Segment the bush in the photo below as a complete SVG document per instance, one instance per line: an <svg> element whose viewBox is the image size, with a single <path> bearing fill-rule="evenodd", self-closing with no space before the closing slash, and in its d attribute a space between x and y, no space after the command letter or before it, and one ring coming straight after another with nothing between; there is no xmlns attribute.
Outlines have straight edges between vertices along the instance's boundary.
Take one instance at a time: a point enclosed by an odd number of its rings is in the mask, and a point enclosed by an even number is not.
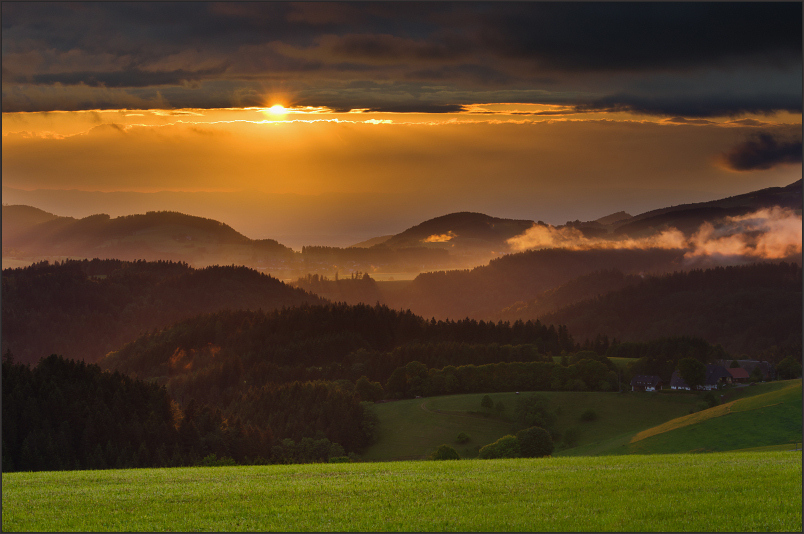
<svg viewBox="0 0 804 534"><path fill-rule="evenodd" d="M707 404L709 408L719 405L719 401L715 395L710 391L708 391L703 395L703 399Z"/></svg>
<svg viewBox="0 0 804 534"><path fill-rule="evenodd" d="M512 435L507 435L494 442L485 446L480 449L478 457L482 459L511 458L515 458L520 457L519 443L516 437Z"/></svg>
<svg viewBox="0 0 804 534"><path fill-rule="evenodd" d="M431 457L434 460L459 460L460 457L455 449L446 444L442 444L435 452Z"/></svg>
<svg viewBox="0 0 804 534"><path fill-rule="evenodd" d="M597 420L599 416L598 415L595 410L591 409L593 408L589 408L583 412L580 417L581 420L589 422Z"/></svg>
<svg viewBox="0 0 804 534"><path fill-rule="evenodd" d="M338 456L336 457L332 457L329 459L329 463L350 463L351 459L347 456Z"/></svg>
<svg viewBox="0 0 804 534"><path fill-rule="evenodd" d="M467 442L471 440L470 436L463 432L459 433L456 439L456 443L461 444L467 443Z"/></svg>
<svg viewBox="0 0 804 534"><path fill-rule="evenodd" d="M481 401L481 407L489 409L493 408L494 404L492 400L489 395L484 395L484 396Z"/></svg>
<svg viewBox="0 0 804 534"><path fill-rule="evenodd" d="M205 457L200 461L198 465L206 467L219 466L232 466L236 465L234 459L227 457L217 458L214 453Z"/></svg>
<svg viewBox="0 0 804 534"><path fill-rule="evenodd" d="M549 456L554 451L554 444L549 432L543 428L537 427L533 427L520 431L515 435L519 446L520 456L529 458Z"/></svg>

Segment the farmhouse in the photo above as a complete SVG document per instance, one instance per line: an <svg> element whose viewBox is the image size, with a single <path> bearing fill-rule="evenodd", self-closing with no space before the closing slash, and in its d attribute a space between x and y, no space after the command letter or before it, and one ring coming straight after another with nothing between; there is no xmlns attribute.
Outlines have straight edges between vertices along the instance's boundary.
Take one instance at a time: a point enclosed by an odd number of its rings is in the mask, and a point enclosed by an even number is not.
<svg viewBox="0 0 804 534"><path fill-rule="evenodd" d="M670 388L673 390L690 390L690 386L681 378L678 370L676 370L671 374Z"/></svg>
<svg viewBox="0 0 804 534"><path fill-rule="evenodd" d="M661 377L654 375L637 375L632 378L631 383L632 391L656 391L661 389L662 384Z"/></svg>
<svg viewBox="0 0 804 534"><path fill-rule="evenodd" d="M706 364L706 376L703 387L704 390L718 389L721 385L732 382L732 375L728 372L726 368L720 365L714 364Z"/></svg>
<svg viewBox="0 0 804 534"><path fill-rule="evenodd" d="M728 370L732 377L732 382L737 383L747 382L749 378L749 372L742 368L739 367L735 368L729 368Z"/></svg>
<svg viewBox="0 0 804 534"><path fill-rule="evenodd" d="M749 360L718 360L717 363L727 368L731 366L732 361L736 361L740 368L744 369L749 375L753 373L757 367L763 380L775 379L775 369L773 365L767 361Z"/></svg>
<svg viewBox="0 0 804 534"><path fill-rule="evenodd" d="M732 382L732 375L723 366L715 364L706 364L706 370L705 379L701 389L706 390L718 389L721 385ZM671 376L670 387L673 390L690 390L690 387L681 377L677 369Z"/></svg>

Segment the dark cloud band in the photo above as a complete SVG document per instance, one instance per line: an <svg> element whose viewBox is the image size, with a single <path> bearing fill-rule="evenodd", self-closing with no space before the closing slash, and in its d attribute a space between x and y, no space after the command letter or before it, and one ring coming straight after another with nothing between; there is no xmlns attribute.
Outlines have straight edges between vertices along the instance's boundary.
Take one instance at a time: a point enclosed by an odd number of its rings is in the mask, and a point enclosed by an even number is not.
<svg viewBox="0 0 804 534"><path fill-rule="evenodd" d="M802 164L802 139L779 139L768 132L760 132L736 146L722 157L729 168L739 171L766 170L784 164Z"/></svg>

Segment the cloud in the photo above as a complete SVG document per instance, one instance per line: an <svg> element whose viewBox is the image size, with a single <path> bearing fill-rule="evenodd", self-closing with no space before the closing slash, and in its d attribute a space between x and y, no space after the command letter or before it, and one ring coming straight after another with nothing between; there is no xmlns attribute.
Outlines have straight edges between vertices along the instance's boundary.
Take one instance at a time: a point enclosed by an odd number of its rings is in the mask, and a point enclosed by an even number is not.
<svg viewBox="0 0 804 534"><path fill-rule="evenodd" d="M449 231L445 234L434 234L430 236L423 240L423 242L428 243L440 243L447 242L453 239L457 235L451 231Z"/></svg>
<svg viewBox="0 0 804 534"><path fill-rule="evenodd" d="M62 110L81 102L96 108L105 98L109 106L127 99L162 100L165 106L193 105L208 108L239 102L243 93L277 91L303 96L306 104L317 106L337 101L339 109L413 105L419 98L413 90L401 100L381 97L367 89L347 91L346 83L415 81L419 92L432 91L432 105L468 105L486 101L488 87L528 92L525 102L575 104L589 108L697 118L779 110L801 111L801 3L564 3L405 2L327 3L253 2L191 3L177 2L104 2L37 3L7 2L2 4L3 104L4 111ZM42 99L36 88L60 86L85 96L66 95L63 105L56 99ZM127 94L111 100L99 93L102 88L118 88ZM170 96L139 92L168 86L174 90ZM672 88L658 95L656 87Z"/></svg>
<svg viewBox="0 0 804 534"><path fill-rule="evenodd" d="M782 164L802 164L802 139L780 139L767 132L759 132L722 155L722 159L726 166L732 170L739 171L767 170Z"/></svg>
<svg viewBox="0 0 804 534"><path fill-rule="evenodd" d="M689 250L684 256L689 259L702 256L719 257L740 257L760 259L783 259L802 254L802 217L787 208L773 207L742 216L725 218L720 224L704 223L689 241Z"/></svg>
<svg viewBox="0 0 804 534"><path fill-rule="evenodd" d="M718 93L691 96L687 95L648 96L632 94L621 94L611 95L581 103L575 107L580 111L629 112L661 116L702 118L722 116L735 116L749 113L764 114L771 114L778 111L788 111L794 113L802 113L801 93L788 92L790 93L776 93L733 95Z"/></svg>
<svg viewBox="0 0 804 534"><path fill-rule="evenodd" d="M166 85L179 85L189 82L218 76L226 71L228 65L221 65L217 67L195 71L187 71L183 69L168 71L144 71L140 69L130 69L114 72L74 72L51 74L39 74L32 77L33 83L39 85L51 85L55 84L68 85L86 85L92 87L142 87Z"/></svg>
<svg viewBox="0 0 804 534"><path fill-rule="evenodd" d="M508 243L514 251L548 248L561 248L575 250L604 249L686 249L685 258L690 261L706 258L717 260L730 260L739 259L747 261L762 259L786 259L802 253L802 216L787 208L773 207L737 217L728 217L716 222L705 222L687 239L680 230L671 227L655 235L639 238L610 239L599 237L587 238L578 229L571 227L557 227L541 224L535 225L522 234L509 239Z"/></svg>

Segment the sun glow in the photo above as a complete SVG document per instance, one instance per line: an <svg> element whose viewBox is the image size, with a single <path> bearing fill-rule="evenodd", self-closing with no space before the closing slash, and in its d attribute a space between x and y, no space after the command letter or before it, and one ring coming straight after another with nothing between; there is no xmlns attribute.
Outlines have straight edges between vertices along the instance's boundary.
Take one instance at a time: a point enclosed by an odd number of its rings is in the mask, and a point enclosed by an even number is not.
<svg viewBox="0 0 804 534"><path fill-rule="evenodd" d="M268 109L269 113L273 114L274 115L283 115L287 113L288 111L289 110L282 105L280 104L275 104Z"/></svg>

